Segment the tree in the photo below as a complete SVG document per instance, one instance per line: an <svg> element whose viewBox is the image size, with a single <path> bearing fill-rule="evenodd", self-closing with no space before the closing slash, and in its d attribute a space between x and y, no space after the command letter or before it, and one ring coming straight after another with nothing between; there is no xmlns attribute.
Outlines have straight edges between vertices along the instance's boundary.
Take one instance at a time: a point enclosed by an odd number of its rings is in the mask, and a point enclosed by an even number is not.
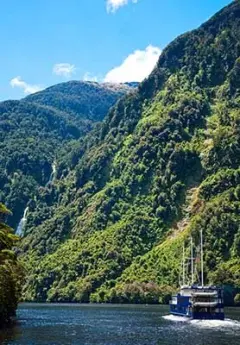
<svg viewBox="0 0 240 345"><path fill-rule="evenodd" d="M13 234L12 230L4 221L7 215L11 213L4 205L0 203L0 325L10 321L15 314L16 313L17 305L20 295L20 285L21 279L23 272L17 261L16 255L12 249L14 245L19 238Z"/></svg>

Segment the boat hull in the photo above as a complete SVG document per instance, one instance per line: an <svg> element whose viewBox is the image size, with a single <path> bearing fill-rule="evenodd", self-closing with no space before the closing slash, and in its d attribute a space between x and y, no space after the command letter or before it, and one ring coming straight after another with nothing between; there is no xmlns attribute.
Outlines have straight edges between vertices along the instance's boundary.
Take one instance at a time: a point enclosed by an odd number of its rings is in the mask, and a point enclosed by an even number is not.
<svg viewBox="0 0 240 345"><path fill-rule="evenodd" d="M204 313L193 313L192 318L192 319L199 320L224 320L224 313L216 313L212 314Z"/></svg>
<svg viewBox="0 0 240 345"><path fill-rule="evenodd" d="M171 312L170 310L170 314L176 316L188 318L192 320L224 320L225 316L224 317L224 313L217 313L213 314L205 313L196 313L190 314L182 312Z"/></svg>

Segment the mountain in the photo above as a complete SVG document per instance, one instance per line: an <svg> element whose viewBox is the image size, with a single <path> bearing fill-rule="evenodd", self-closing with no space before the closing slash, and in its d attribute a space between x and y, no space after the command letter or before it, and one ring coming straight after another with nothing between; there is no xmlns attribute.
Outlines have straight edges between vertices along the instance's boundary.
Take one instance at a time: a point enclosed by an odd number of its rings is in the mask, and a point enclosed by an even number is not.
<svg viewBox="0 0 240 345"><path fill-rule="evenodd" d="M7 101L0 103L0 148L2 153L0 157L0 201L4 202L14 214L9 219L9 224L16 229L17 225L22 217L27 204L37 193L39 187L43 187L52 180L56 166L63 156L63 152L68 151L73 146L79 144L80 140L96 125L123 94L134 89L125 85L102 84L72 81L53 86L45 90L29 96L19 101Z"/></svg>
<svg viewBox="0 0 240 345"><path fill-rule="evenodd" d="M229 287L228 302L239 301L240 281L240 120L240 1L234 1L198 29L178 37L163 51L153 72L136 90L118 101L98 128L89 134L75 151L75 159L70 165L58 168L57 177L50 187L41 189L29 206L29 213L19 255L26 268L28 275L23 297L30 301L73 302L137 302L150 303L167 301L170 294L178 285L183 241L189 253L189 238L191 234L195 244L199 243L199 234L202 229L205 241L204 252L205 269L204 276L206 283L222 283Z"/></svg>
<svg viewBox="0 0 240 345"><path fill-rule="evenodd" d="M104 83L100 84L96 82L69 81L71 82L62 83L52 86L40 92L30 95L24 99L28 102L35 103L53 108L60 111L68 113L68 114L80 116L82 119L94 121L94 122L103 120L110 107L113 106L120 97L131 90L132 88L137 87L135 83L127 85L128 84L118 84Z"/></svg>

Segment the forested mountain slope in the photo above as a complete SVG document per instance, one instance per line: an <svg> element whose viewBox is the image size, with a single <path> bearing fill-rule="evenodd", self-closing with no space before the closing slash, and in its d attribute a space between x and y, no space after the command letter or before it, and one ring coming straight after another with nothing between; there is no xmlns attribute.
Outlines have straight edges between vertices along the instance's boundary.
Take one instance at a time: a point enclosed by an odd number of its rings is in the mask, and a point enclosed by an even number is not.
<svg viewBox="0 0 240 345"><path fill-rule="evenodd" d="M15 228L22 217L27 204L37 193L39 186L45 186L53 177L55 167L62 158L64 154L92 129L96 123L100 121L116 101L125 93L131 90L129 86L121 85L101 84L77 81L56 85L38 93L27 97L20 101L8 101L0 103L0 199L12 210L13 216L9 218L10 225Z"/></svg>
<svg viewBox="0 0 240 345"><path fill-rule="evenodd" d="M50 187L42 190L31 205L27 223L26 236L22 241L22 259L29 273L24 295L27 300L52 301L149 302L164 301L168 293L178 285L178 281L183 240L188 247L188 238L191 233L196 244L199 240L199 230L203 230L205 241L205 276L206 282L227 284L233 286L235 295L240 288L240 112L240 1L234 1L198 29L177 38L163 51L156 67L148 79L141 83L136 93L128 95L117 103L99 128L88 137L75 153L75 159L65 176L59 167L58 175L63 177L55 180Z"/></svg>
<svg viewBox="0 0 240 345"><path fill-rule="evenodd" d="M17 237L13 233L12 229L7 226L4 222L7 216L10 212L4 205L0 203L0 328L6 323L10 322L11 318L15 315L18 301L20 297L20 292L22 284L23 278L23 271L22 267L18 263L16 254L12 250L17 241Z"/></svg>
<svg viewBox="0 0 240 345"><path fill-rule="evenodd" d="M105 116L111 106L115 104L117 99L132 89L131 85L106 83L100 84L95 82L71 81L69 82L63 83L52 86L40 92L31 95L25 98L25 100L32 103L36 103L41 105L53 107L58 110L65 112L69 114L76 115L82 119L95 121L101 121Z"/></svg>

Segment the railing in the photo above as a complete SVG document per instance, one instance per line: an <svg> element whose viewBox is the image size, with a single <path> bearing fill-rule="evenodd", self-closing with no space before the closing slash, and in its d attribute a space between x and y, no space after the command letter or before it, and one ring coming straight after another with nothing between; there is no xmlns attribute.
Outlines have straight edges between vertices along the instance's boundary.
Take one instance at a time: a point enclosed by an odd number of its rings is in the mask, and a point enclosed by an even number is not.
<svg viewBox="0 0 240 345"><path fill-rule="evenodd" d="M206 307L213 307L217 306L218 302L217 301L211 302L206 302L208 301L202 302L197 302L193 301L192 304L193 306Z"/></svg>

